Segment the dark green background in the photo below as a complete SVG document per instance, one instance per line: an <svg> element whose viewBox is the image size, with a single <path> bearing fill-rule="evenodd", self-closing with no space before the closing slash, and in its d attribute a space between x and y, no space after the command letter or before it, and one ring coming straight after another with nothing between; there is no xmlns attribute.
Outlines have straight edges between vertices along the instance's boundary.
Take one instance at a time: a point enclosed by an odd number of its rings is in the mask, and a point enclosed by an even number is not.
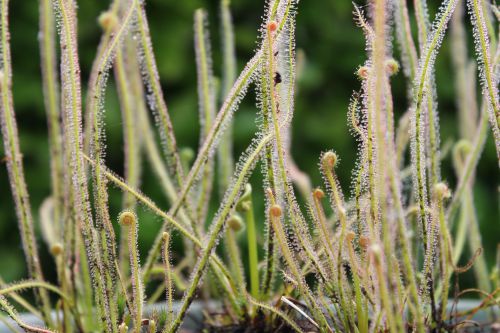
<svg viewBox="0 0 500 333"><path fill-rule="evenodd" d="M338 171L343 189L349 192L351 172L355 163L356 143L348 131L346 112L352 90L359 90L360 83L353 74L366 57L362 32L353 24L351 0L303 0L299 5L297 20L297 47L305 51L306 59L305 68L299 82L292 147L292 153L299 167L311 175L314 185L320 185L321 181L317 167L320 152L334 148L342 158ZM198 140L196 77L193 44L192 14L196 8L203 7L209 9L215 69L217 77L221 74L218 1L172 0L149 0L147 4L155 52L166 99L173 121L179 146L197 148ZM14 78L14 95L27 180L35 218L42 200L50 194L50 179L45 112L43 106L38 43L37 44L38 4L33 0L11 1L11 25ZM493 263L500 230L497 187L499 183L495 149L490 135L479 166L475 191L475 202L486 249L485 253L489 262ZM1 163L0 170L0 274L7 281L25 277L25 269L5 164ZM233 0L233 8L239 71L258 46L258 30L264 6L264 0ZM437 81L442 142L458 139L454 99L453 72L451 67L449 43L445 40L437 61ZM100 34L95 18L109 5L107 1L85 0L79 2L79 41L83 78L86 83ZM121 174L123 161L120 114L118 109L115 90L112 86L108 91L107 112L106 118L108 130L108 163L112 169ZM249 143L256 129L255 120L256 111L253 88L236 115L235 132L236 152L241 152ZM149 213L141 212L141 251L144 255L161 222ZM157 201L161 207L168 208L149 167L144 165L143 191ZM406 88L401 72L393 80L396 113L399 117L407 107ZM455 177L448 158L443 164L443 177L454 189ZM111 211L114 216L120 211L121 197L118 191L112 190ZM53 264L42 244L43 270L53 277ZM262 217L261 186L255 185L257 215ZM3 156L3 144L0 152Z"/></svg>

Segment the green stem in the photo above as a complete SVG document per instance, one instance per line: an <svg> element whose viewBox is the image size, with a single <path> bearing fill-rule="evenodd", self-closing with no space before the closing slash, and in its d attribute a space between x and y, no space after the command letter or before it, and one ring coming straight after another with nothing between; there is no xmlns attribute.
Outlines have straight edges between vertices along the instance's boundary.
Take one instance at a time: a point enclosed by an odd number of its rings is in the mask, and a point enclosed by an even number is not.
<svg viewBox="0 0 500 333"><path fill-rule="evenodd" d="M451 202L448 207L446 214L447 221L450 221L450 226L452 228L455 215L457 212L463 196L479 160L481 156L488 133L488 119L487 108L483 105L482 113L472 146L473 150L469 153L464 165L463 170L460 177Z"/></svg>
<svg viewBox="0 0 500 333"><path fill-rule="evenodd" d="M441 238L440 247L442 274L443 283L441 293L441 319L445 321L447 312L447 304L449 293L450 268L452 267L452 250L451 240L448 229L448 226L446 222L445 213L443 205L444 199L448 197L447 188L444 191L439 188L446 185L439 183L434 186L437 198L437 207L439 215L439 221Z"/></svg>
<svg viewBox="0 0 500 333"><path fill-rule="evenodd" d="M248 248L249 264L251 295L256 299L260 299L259 284L259 274L258 259L257 240L256 229L253 206L252 195L252 188L250 184L246 184L245 191L240 202L240 207L239 211L243 213L245 218L246 224Z"/></svg>
<svg viewBox="0 0 500 333"><path fill-rule="evenodd" d="M478 249L482 247L481 235L474 205L473 190L473 183L470 181L463 195L461 210L461 216L457 232L462 231L463 236L455 238L455 244L453 254L453 259L452 264L456 265L461 255L463 248L463 243L467 237L469 244L470 253L475 253ZM492 292L492 287L490 281L487 264L484 255L476 257L473 268L479 288L483 291L488 292ZM467 156L473 148L469 142L462 140L456 146L453 153L454 161L454 165L457 172L459 178L463 170L463 165ZM457 239L462 240L459 244Z"/></svg>
<svg viewBox="0 0 500 333"><path fill-rule="evenodd" d="M237 242L237 237L236 233L243 228L243 222L238 215L234 215L229 217L228 222L228 226L225 232L225 241L226 249L228 252L228 258L233 275L238 288L237 290L239 294L238 298L245 301L246 287L246 283L244 275L241 253Z"/></svg>

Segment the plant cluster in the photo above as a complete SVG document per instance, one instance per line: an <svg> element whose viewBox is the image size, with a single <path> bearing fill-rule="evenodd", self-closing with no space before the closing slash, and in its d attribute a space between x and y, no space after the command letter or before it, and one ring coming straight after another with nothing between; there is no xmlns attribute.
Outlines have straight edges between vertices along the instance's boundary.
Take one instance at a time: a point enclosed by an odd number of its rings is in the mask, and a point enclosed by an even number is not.
<svg viewBox="0 0 500 333"><path fill-rule="evenodd" d="M13 103L9 32L8 0L0 0L0 61L1 127L6 159L30 280L0 286L0 306L20 327L29 332L175 332L180 329L195 298L219 299L222 316L206 318L207 328L244 327L257 331L384 332L447 332L472 323L466 317L482 308L490 308L494 316L500 285L499 269L490 273L481 251L481 241L473 201L474 172L490 127L500 156L500 108L498 90L500 50L496 36L499 9L486 0L443 0L435 20L430 20L425 0L415 0L411 13L405 0L372 0L367 4L367 15L353 4L355 20L366 38L367 61L357 70L361 89L354 93L347 113L353 136L358 140L358 162L353 174L351 198L345 196L336 175L340 157L333 151L323 152L318 163L324 179L324 189L316 187L296 167L290 153L290 136L296 86L295 21L299 0L271 0L267 2L258 49L237 76L230 0L220 0L223 61L222 83L218 86L213 69L206 11L199 9L193 15L199 101L200 147L192 163L179 151L159 78L148 25L144 0L115 0L99 18L103 32L83 99L77 37L77 3L73 0L40 0L40 43L44 91L50 142L52 194L40 208L40 225L57 267L58 285L49 284L44 278L34 233L34 222L25 179ZM450 24L462 140L455 144L451 154L459 180L453 192L441 176L441 161L448 154L441 151L434 65L440 46ZM122 116L125 163L123 179L106 167L105 96L111 74L115 81ZM252 82L256 86L259 131L235 164L232 155L232 119ZM141 204L162 219L163 227L142 264L137 244L140 222L135 212ZM393 33L398 45L402 69L408 85L408 109L396 122L390 79L401 67L393 55ZM147 158L170 205L168 212L140 192L142 159ZM250 177L258 164L262 169L266 205L264 231L260 235L256 227ZM467 52L463 8L466 1L473 26L482 95L481 104L475 95L475 69ZM449 298L453 290L455 298L473 291L485 296L480 306L465 313L450 310ZM123 209L116 224L109 211L108 188L112 184L123 191ZM459 291L450 281L472 266L479 289ZM47 328L38 328L22 320L12 302L43 319ZM174 263L170 252L174 237L182 241L183 259ZM466 267L457 267L466 243L475 254ZM145 304L157 302L164 295L161 314L145 311ZM218 191L221 197L217 212L211 217L208 209ZM20 295L23 289L34 289L35 306ZM249 248L239 248L238 235L246 234ZM265 256L259 259L258 240L262 235ZM418 40L414 41L411 20L417 23ZM182 294L178 309L173 303ZM305 204L300 206L297 193Z"/></svg>

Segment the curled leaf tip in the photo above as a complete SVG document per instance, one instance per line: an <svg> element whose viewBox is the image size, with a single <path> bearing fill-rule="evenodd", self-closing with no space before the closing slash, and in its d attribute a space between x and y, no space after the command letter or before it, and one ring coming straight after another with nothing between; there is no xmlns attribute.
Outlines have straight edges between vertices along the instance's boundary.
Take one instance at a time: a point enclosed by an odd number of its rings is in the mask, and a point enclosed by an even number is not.
<svg viewBox="0 0 500 333"><path fill-rule="evenodd" d="M349 242L352 242L353 241L355 237L355 233L352 231L348 231L350 232L347 232L346 236L346 240Z"/></svg>
<svg viewBox="0 0 500 333"><path fill-rule="evenodd" d="M50 251L53 256L58 256L63 253L63 248L61 244L59 243L57 243L53 245L52 246L50 250Z"/></svg>
<svg viewBox="0 0 500 333"><path fill-rule="evenodd" d="M369 246L369 253L371 253L373 259L376 264L380 264L381 260L382 252L382 248L378 243L374 243Z"/></svg>
<svg viewBox="0 0 500 333"><path fill-rule="evenodd" d="M98 22L101 28L105 31L109 31L113 29L117 26L118 22L118 18L116 14L110 11L106 11L102 13L101 13L98 18Z"/></svg>
<svg viewBox="0 0 500 333"><path fill-rule="evenodd" d="M385 67L388 74L392 76L393 75L397 74L399 70L399 64L395 59L391 58L389 59L387 59L385 63Z"/></svg>
<svg viewBox="0 0 500 333"><path fill-rule="evenodd" d="M359 239L359 243L362 248L367 249L370 244L370 240L369 238L365 236L361 236Z"/></svg>
<svg viewBox="0 0 500 333"><path fill-rule="evenodd" d="M276 31L278 27L278 25L276 21L270 21L267 26L268 30L272 32Z"/></svg>
<svg viewBox="0 0 500 333"><path fill-rule="evenodd" d="M127 333L129 328L128 327L125 323L121 323L119 326L119 333Z"/></svg>
<svg viewBox="0 0 500 333"><path fill-rule="evenodd" d="M370 72L370 68L367 66L363 66L359 67L356 73L359 78L363 80L366 80L368 77Z"/></svg>
<svg viewBox="0 0 500 333"><path fill-rule="evenodd" d="M447 185L446 184L441 182L434 185L434 195L435 195L437 199L441 200L445 199L449 199L451 197L451 193Z"/></svg>
<svg viewBox="0 0 500 333"><path fill-rule="evenodd" d="M336 166L338 159L338 158L337 154L332 151L327 151L329 152L324 153L322 159L324 167L328 169L332 169Z"/></svg>
<svg viewBox="0 0 500 333"><path fill-rule="evenodd" d="M131 226L135 224L136 222L137 217L136 216L133 212L129 211L123 211L119 216L119 221L120 225L125 226Z"/></svg>
<svg viewBox="0 0 500 333"><path fill-rule="evenodd" d="M275 204L271 206L269 210L270 211L270 215L274 217L280 217L282 214L282 210L280 206L276 204Z"/></svg>
<svg viewBox="0 0 500 333"><path fill-rule="evenodd" d="M323 190L319 188L316 188L313 192L314 199L315 198L319 200L324 198L325 196L325 194Z"/></svg>
<svg viewBox="0 0 500 333"><path fill-rule="evenodd" d="M243 229L244 225L244 223L240 216L236 215L232 215L228 220L227 222L229 227L234 231L239 231Z"/></svg>

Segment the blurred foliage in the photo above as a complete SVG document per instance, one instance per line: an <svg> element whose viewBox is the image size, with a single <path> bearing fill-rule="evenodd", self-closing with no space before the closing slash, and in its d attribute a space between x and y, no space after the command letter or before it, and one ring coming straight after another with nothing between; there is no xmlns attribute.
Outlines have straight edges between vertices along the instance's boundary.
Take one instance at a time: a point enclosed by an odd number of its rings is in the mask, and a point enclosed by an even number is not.
<svg viewBox="0 0 500 333"><path fill-rule="evenodd" d="M342 159L338 172L344 191L350 191L351 170L355 167L356 142L348 131L346 112L351 94L361 86L354 73L366 58L363 35L352 20L352 5L350 1L304 1L300 2L297 20L297 47L305 53L304 69L299 81L292 145L292 153L298 166L310 175L314 185L321 185L321 180L317 166L320 153L333 147ZM198 142L196 78L193 44L193 13L196 8L204 7L209 10L216 76L221 74L221 54L220 50L218 0L147 0L147 5L153 41L165 95L173 121L179 146L196 149ZM26 175L35 216L41 203L50 193L50 179L46 121L43 103L37 35L38 23L38 4L35 0L11 1L11 26L14 79L14 95ZM478 167L475 191L475 200L488 262L493 263L500 230L498 200L499 175L494 146L490 137ZM7 281L24 277L26 273L5 166L2 162L0 170L0 274ZM238 64L241 69L257 47L259 26L265 0L232 0L236 38ZM449 46L446 39L437 61L437 81L442 143L457 140L457 116L454 100L453 72L451 67ZM80 0L79 5L79 42L83 79L86 83L100 35L96 17L109 5L107 0ZM107 97L107 133L108 145L107 162L111 169L121 174L123 170L123 156L120 113L114 87L109 87ZM249 143L256 128L255 120L257 111L252 91L237 112L234 133L236 155L244 150ZM141 228L139 232L144 254L162 222L148 212L140 211ZM407 108L406 84L400 72L393 80L396 116L400 116ZM158 202L161 207L168 207L149 168L145 164L142 190ZM456 180L448 155L443 165L443 177L453 187ZM121 205L121 197L117 189L111 189L112 212L117 216ZM257 215L262 220L262 197L256 174L255 198ZM53 278L52 263L44 248L43 269ZM394 55L399 56L397 46Z"/></svg>

